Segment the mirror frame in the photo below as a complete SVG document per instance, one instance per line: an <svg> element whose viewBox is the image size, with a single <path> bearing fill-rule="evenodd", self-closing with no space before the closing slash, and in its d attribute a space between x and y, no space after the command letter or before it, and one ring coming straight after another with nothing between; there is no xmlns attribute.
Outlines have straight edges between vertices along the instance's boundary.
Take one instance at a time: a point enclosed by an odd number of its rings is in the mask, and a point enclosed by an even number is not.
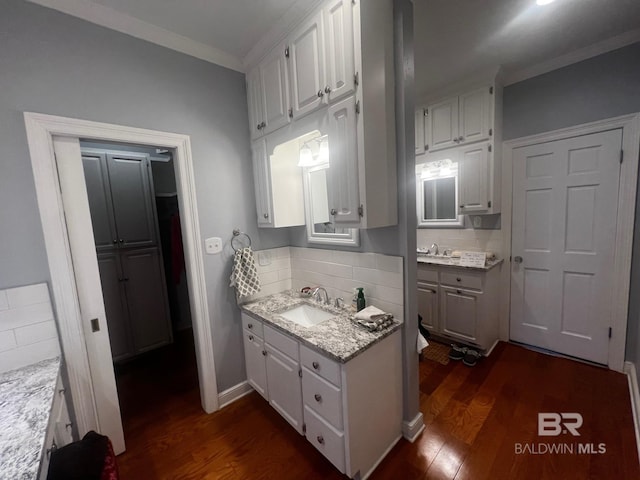
<svg viewBox="0 0 640 480"><path fill-rule="evenodd" d="M445 178L455 178L455 208L459 213L459 174L452 174L440 177L422 178L420 170L422 170L423 164L416 165L416 185L417 189L416 196L416 202L417 224L418 228L464 228L464 214L458 214L455 219L440 219L428 220L424 218L424 182Z"/></svg>

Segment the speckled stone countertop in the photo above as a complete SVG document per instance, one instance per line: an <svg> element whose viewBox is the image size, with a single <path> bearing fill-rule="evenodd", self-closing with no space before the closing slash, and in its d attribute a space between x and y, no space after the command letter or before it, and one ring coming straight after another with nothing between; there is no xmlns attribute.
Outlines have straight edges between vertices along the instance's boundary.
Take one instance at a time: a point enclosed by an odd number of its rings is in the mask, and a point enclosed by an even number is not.
<svg viewBox="0 0 640 480"><path fill-rule="evenodd" d="M60 364L60 358L55 358L36 363L25 367L0 374L0 480L29 479L37 479L44 442L49 421Z"/></svg>
<svg viewBox="0 0 640 480"><path fill-rule="evenodd" d="M483 271L487 271L503 263L504 259L487 260L484 267L478 267L462 266L459 263L461 259L450 257L437 258L418 255L417 260L420 263L441 266L464 269Z"/></svg>
<svg viewBox="0 0 640 480"><path fill-rule="evenodd" d="M320 304L308 298L300 298L296 291L287 291L256 300L241 306L242 310L250 315L279 330L294 337L304 344L341 363L345 363L399 329L402 323L394 319L394 323L383 331L377 332L370 332L365 329L354 324L350 319L350 311L342 310ZM286 319L278 314L305 303L337 315L335 317L320 323L312 327L304 327Z"/></svg>

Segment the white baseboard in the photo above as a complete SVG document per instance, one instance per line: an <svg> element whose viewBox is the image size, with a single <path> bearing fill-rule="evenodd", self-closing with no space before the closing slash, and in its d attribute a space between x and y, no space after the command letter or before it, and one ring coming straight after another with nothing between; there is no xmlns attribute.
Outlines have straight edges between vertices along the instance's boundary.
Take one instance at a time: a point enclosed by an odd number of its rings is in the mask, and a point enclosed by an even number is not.
<svg viewBox="0 0 640 480"><path fill-rule="evenodd" d="M409 422L405 421L402 427L403 437L412 443L415 441L425 428L423 415L422 412L419 412L414 419Z"/></svg>
<svg viewBox="0 0 640 480"><path fill-rule="evenodd" d="M634 424L636 439L636 444L638 452L638 457L640 461L640 389L639 389L637 373L635 365L631 362L625 360L623 369L626 374L628 379Z"/></svg>
<svg viewBox="0 0 640 480"><path fill-rule="evenodd" d="M218 394L219 402L219 408L221 409L227 406L235 401L252 392L254 390L247 381L244 381Z"/></svg>

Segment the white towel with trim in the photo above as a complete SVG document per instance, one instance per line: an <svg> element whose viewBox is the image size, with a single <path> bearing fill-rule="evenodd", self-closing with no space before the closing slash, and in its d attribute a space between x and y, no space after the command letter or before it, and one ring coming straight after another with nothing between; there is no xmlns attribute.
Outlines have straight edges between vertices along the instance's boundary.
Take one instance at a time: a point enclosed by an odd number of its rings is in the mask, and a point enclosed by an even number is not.
<svg viewBox="0 0 640 480"><path fill-rule="evenodd" d="M260 291L261 287L255 263L252 248L246 247L237 250L234 255L234 259L233 263L232 272L230 279L230 286L236 288L236 297L238 301L245 297L252 295Z"/></svg>

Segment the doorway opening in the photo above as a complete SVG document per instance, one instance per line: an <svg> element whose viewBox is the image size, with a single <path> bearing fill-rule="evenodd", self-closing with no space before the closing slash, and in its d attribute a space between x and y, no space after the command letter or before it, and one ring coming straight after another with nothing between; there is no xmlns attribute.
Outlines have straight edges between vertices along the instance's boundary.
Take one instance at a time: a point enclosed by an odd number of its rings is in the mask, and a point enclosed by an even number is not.
<svg viewBox="0 0 640 480"><path fill-rule="evenodd" d="M181 230L181 214L177 191L172 149L152 146L93 141L80 139L81 154L106 315L106 319L125 439L132 437L149 416L160 415L174 404L198 404L199 391L195 350Z"/></svg>

